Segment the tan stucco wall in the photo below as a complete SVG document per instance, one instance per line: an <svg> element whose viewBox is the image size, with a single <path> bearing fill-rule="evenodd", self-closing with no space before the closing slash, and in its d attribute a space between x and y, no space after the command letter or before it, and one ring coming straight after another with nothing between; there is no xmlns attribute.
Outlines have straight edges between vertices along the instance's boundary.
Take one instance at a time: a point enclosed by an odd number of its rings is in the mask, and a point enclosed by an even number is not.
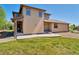
<svg viewBox="0 0 79 59"><path fill-rule="evenodd" d="M64 32L69 31L69 30L68 26L70 25L62 23L58 23L58 28L54 28L54 23L52 23L52 28L51 26L52 32Z"/></svg>
<svg viewBox="0 0 79 59"><path fill-rule="evenodd" d="M42 18L38 16L37 15L39 11L34 9L31 9L31 16L26 15L26 8L23 8L23 17L24 15L23 22L23 32L24 34L37 33L43 33L44 26L43 25L43 16ZM24 14L24 12L25 12L25 13Z"/></svg>

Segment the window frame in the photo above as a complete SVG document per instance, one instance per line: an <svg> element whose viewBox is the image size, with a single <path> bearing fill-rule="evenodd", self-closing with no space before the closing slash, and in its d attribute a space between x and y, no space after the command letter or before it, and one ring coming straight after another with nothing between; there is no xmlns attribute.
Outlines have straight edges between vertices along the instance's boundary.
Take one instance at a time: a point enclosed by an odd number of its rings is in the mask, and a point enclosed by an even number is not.
<svg viewBox="0 0 79 59"><path fill-rule="evenodd" d="M15 14L17 18L19 15L18 13Z"/></svg>
<svg viewBox="0 0 79 59"><path fill-rule="evenodd" d="M41 11L42 12L38 12L38 16L41 17L43 16L43 12Z"/></svg>
<svg viewBox="0 0 79 59"><path fill-rule="evenodd" d="M54 28L58 28L58 24L56 23L54 23Z"/></svg>
<svg viewBox="0 0 79 59"><path fill-rule="evenodd" d="M49 16L44 16L44 19L48 20L49 18Z"/></svg>
<svg viewBox="0 0 79 59"><path fill-rule="evenodd" d="M27 9L26 10L26 15L31 16L31 9L29 8Z"/></svg>

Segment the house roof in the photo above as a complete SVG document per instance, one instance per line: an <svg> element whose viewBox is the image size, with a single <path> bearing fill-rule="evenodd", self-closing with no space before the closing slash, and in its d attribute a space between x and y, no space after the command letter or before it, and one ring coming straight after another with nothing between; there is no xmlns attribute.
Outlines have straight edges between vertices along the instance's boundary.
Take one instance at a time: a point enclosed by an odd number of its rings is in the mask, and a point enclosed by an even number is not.
<svg viewBox="0 0 79 59"><path fill-rule="evenodd" d="M54 20L44 20L44 22L48 22L59 23L70 24L66 22L65 21L55 20Z"/></svg>
<svg viewBox="0 0 79 59"><path fill-rule="evenodd" d="M21 3L19 12L13 12L13 16L15 13L19 13L19 15L22 11L23 7L27 8L31 8L43 11L47 11L43 9L42 9L29 6L22 4ZM61 23L70 24L68 23L63 21L52 19L54 20L44 20L44 22L50 22L57 23ZM48 13L47 13L43 13L47 15L52 15Z"/></svg>
<svg viewBox="0 0 79 59"><path fill-rule="evenodd" d="M28 8L26 7L30 8L37 9L37 10L46 11L46 10L39 8L29 6L22 4L20 6L20 10L23 6L24 7Z"/></svg>

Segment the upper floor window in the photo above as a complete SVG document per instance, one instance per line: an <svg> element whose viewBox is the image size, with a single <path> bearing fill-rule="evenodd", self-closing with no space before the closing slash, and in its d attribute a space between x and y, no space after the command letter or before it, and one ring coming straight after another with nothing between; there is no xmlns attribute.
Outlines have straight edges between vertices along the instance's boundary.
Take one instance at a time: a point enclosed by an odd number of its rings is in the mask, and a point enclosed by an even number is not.
<svg viewBox="0 0 79 59"><path fill-rule="evenodd" d="M16 13L16 17L18 17L20 15Z"/></svg>
<svg viewBox="0 0 79 59"><path fill-rule="evenodd" d="M26 9L26 15L30 16L31 14L31 10L30 9Z"/></svg>
<svg viewBox="0 0 79 59"><path fill-rule="evenodd" d="M41 17L42 17L42 14L44 13L40 12L39 12L38 16Z"/></svg>
<svg viewBox="0 0 79 59"><path fill-rule="evenodd" d="M44 16L44 19L47 19L45 20L49 19L49 16Z"/></svg>
<svg viewBox="0 0 79 59"><path fill-rule="evenodd" d="M58 28L58 24L56 23L54 23L54 28Z"/></svg>

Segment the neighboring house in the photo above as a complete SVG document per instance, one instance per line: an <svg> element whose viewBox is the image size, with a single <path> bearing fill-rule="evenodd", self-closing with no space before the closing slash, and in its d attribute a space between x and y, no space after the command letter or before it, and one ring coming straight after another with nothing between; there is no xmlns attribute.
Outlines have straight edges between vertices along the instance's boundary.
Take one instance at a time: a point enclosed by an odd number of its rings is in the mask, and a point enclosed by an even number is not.
<svg viewBox="0 0 79 59"><path fill-rule="evenodd" d="M50 16L52 14L45 13L46 10L42 9L29 6L24 5L20 5L20 9L19 12L13 12L13 16L12 20L14 23L14 30L16 34L20 34L20 33L24 34L28 34L41 33L57 32L68 32L69 30L69 23L67 23L63 21L54 20L52 19L51 21Z"/></svg>

